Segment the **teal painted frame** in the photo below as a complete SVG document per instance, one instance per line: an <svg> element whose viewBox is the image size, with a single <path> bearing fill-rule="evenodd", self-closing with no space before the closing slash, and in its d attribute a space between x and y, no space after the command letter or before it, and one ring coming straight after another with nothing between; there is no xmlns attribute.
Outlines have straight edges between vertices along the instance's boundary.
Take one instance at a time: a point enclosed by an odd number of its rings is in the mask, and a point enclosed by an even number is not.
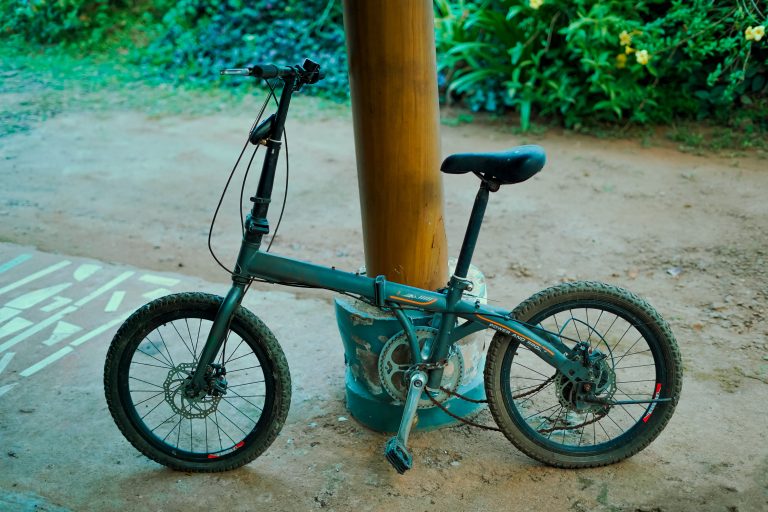
<svg viewBox="0 0 768 512"><path fill-rule="evenodd" d="M514 337L544 361L575 382L589 380L588 370L557 335L513 319L510 311L464 299L462 294L472 286L466 277L481 227L490 192L499 191L499 184L479 176L481 183L472 210L455 271L446 288L438 291L425 290L386 280L385 276L369 277L273 254L260 250L262 237L270 231L267 216L285 121L292 93L307 82L300 67L284 69L281 78L284 83L269 136L261 141L267 148L256 194L252 199L254 206L244 222L244 236L233 275L233 283L218 312L195 370L188 392L192 395L205 388L205 373L223 343L235 310L239 307L251 279L261 279L280 284L310 286L359 296L378 307L392 311L399 320L408 339L414 359L413 364L428 367L428 386L434 389L440 386L443 370L441 364L448 358L451 345L470 334L488 327ZM412 324L403 312L404 308L434 312L433 324L438 330L435 340L428 349L420 350Z"/></svg>
<svg viewBox="0 0 768 512"><path fill-rule="evenodd" d="M199 363L199 369L203 370L211 363L223 340L231 317L243 298L246 284L254 278L287 284L297 284L357 295L376 306L393 311L400 321L412 347L418 347L412 324L402 312L403 308L433 312L439 323L436 341L428 355L417 349L410 351L418 357L414 364L436 364L445 359L452 344L474 332L489 328L514 337L543 360L574 381L588 380L587 371L580 360L570 360L571 350L554 335L511 318L510 311L474 301L464 300L461 296L467 281L457 275L452 276L447 288L440 291L430 291L386 280L381 276L373 278L261 251L258 244L243 241L237 261L233 284L222 305L210 333ZM438 368L430 372L429 387L438 387L442 376L442 370ZM459 318L465 321L456 325Z"/></svg>

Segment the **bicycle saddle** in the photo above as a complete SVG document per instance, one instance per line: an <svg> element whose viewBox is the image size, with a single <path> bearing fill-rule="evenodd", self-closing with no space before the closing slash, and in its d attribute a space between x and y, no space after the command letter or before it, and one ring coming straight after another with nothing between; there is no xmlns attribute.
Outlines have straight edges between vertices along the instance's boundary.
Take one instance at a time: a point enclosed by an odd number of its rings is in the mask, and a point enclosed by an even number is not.
<svg viewBox="0 0 768 512"><path fill-rule="evenodd" d="M487 153L464 153L451 155L444 160L441 166L441 171L448 174L462 174L470 172L480 173L486 180L498 183L499 185L523 182L538 173L544 166L546 159L544 149L536 145L523 145L499 152Z"/></svg>

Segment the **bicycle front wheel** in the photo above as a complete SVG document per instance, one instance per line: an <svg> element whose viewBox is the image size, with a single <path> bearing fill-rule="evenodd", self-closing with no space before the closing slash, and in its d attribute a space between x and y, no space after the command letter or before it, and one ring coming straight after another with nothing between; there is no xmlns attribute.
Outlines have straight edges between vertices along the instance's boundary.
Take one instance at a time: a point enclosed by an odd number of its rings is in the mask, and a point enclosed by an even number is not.
<svg viewBox="0 0 768 512"><path fill-rule="evenodd" d="M531 457L549 465L566 468L593 467L614 463L631 456L648 446L660 433L671 418L680 395L682 383L682 366L680 354L670 327L648 303L624 289L596 282L577 282L555 286L538 293L519 305L512 313L516 319L556 334L570 347L581 341L588 343L591 351L598 350L606 356L594 367L596 394L605 402L601 404L581 402L570 380L511 337L496 333L489 349L485 373L485 385L490 409L500 429L516 447ZM652 404L648 400L666 399ZM620 405L605 405L617 402L626 402Z"/></svg>
<svg viewBox="0 0 768 512"><path fill-rule="evenodd" d="M283 352L269 329L253 314L241 306L235 311L226 339L208 370L205 392L191 398L184 393L185 385L191 378L211 327L222 301L222 297L201 293L183 293L160 298L147 304L132 314L117 332L108 351L104 374L105 392L110 412L125 437L141 452L157 462L177 470L200 472L216 472L237 468L259 456L276 438L287 416L291 392L289 371Z"/></svg>

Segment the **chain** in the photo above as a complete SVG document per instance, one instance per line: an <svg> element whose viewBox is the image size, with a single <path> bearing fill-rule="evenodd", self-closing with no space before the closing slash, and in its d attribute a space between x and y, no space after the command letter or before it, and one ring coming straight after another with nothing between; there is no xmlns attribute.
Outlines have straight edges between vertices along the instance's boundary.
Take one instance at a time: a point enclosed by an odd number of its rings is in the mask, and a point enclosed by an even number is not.
<svg viewBox="0 0 768 512"><path fill-rule="evenodd" d="M449 416L465 424L479 428L484 430L501 432L501 429L476 423L459 416L450 411L431 394L427 393L428 398L439 408ZM597 422L607 415L607 411L599 415L594 415L593 419L574 426L554 427L547 429L538 430L539 433L544 434L550 433L559 430L574 430ZM453 391L441 386L439 389L446 394L471 403L479 404L488 402L487 399L478 400L470 398L457 392ZM540 385L529 391L515 395L511 398L518 399L531 395L541 390L553 381L556 375L553 375Z"/></svg>
<svg viewBox="0 0 768 512"><path fill-rule="evenodd" d="M538 430L537 432L543 434L549 433L553 432L557 430L574 430L594 423L600 420L607 415L607 411L599 415L594 415L593 419L574 426L569 426L557 427L557 426L547 429Z"/></svg>
<svg viewBox="0 0 768 512"><path fill-rule="evenodd" d="M465 424L485 430L492 431L501 432L501 429L476 423L461 417L451 412L439 402L428 392L426 394L433 403L445 413L449 416ZM487 400L477 401L463 397L462 396L446 390L447 389L440 387L441 390L453 395L474 403L480 403L487 402Z"/></svg>
<svg viewBox="0 0 768 512"><path fill-rule="evenodd" d="M517 399L534 394L542 389L552 382L555 378L556 374L549 378L540 385L529 391L515 395L513 395L512 399Z"/></svg>

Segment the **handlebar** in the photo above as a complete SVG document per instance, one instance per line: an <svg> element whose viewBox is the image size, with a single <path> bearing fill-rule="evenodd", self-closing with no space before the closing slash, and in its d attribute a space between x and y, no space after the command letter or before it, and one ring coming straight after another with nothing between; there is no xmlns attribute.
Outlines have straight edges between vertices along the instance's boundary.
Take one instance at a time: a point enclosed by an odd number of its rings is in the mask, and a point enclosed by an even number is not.
<svg viewBox="0 0 768 512"><path fill-rule="evenodd" d="M224 69L220 71L220 75L230 75L249 76L266 79L277 78L285 78L294 76L298 77L300 81L306 84L314 84L325 77L325 72L320 70L320 66L307 58L302 65L292 66L279 66L272 64L257 64L247 68L236 68Z"/></svg>

